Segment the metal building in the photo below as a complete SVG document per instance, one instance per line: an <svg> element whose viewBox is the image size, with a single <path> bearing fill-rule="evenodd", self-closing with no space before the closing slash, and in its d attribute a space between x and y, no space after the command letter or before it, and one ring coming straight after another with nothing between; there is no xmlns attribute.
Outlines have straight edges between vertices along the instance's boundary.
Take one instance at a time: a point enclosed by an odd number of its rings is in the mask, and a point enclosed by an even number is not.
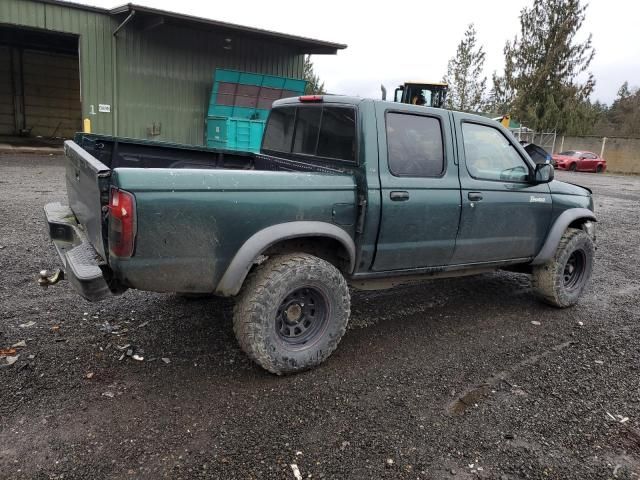
<svg viewBox="0 0 640 480"><path fill-rule="evenodd" d="M84 128L98 133L139 138L148 138L200 145L204 142L204 122L216 67L299 78L303 76L304 54L336 54L344 45L168 12L131 4L108 10L54 0L0 0L0 135L26 135L50 137L67 137Z"/></svg>

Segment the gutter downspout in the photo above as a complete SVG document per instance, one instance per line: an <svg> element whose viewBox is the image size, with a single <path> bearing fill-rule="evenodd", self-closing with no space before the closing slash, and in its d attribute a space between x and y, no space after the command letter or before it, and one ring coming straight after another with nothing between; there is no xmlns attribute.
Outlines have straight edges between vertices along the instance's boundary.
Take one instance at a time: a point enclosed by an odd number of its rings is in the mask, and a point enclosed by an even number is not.
<svg viewBox="0 0 640 480"><path fill-rule="evenodd" d="M118 94L117 61L117 34L122 29L132 20L136 13L136 10L131 10L129 14L116 28L113 32L112 37L112 73L113 95L113 103L114 107L113 116L113 136L118 137L118 126L119 104Z"/></svg>

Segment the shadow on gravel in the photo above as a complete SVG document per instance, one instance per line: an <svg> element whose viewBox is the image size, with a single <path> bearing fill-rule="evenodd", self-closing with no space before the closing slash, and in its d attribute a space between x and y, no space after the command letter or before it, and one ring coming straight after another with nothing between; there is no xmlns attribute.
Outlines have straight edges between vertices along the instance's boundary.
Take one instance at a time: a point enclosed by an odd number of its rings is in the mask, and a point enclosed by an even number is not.
<svg viewBox="0 0 640 480"><path fill-rule="evenodd" d="M530 282L527 276L502 272L471 277L440 280L398 287L382 291L352 291L352 315L349 329L336 353L317 371L339 369L346 360L350 370L365 369L371 364L366 352L356 356L352 352L364 349L394 352L418 341L425 347L435 351L440 350L441 335L482 336L498 321L505 334L523 324L529 316L554 315L557 311L537 302L530 291ZM208 373L205 381L209 381L211 375L220 378L232 378L238 383L277 378L255 366L240 351L232 331L233 301L216 297L186 298L173 295L157 295L154 302L147 302L136 310L136 315L145 318L160 318L142 337L145 351L155 352L154 357L175 356L179 358L173 367L181 365L187 370L195 362L199 366L214 366L215 370ZM464 355L463 351L456 351L456 345L447 347L453 354ZM308 374L296 376L302 378Z"/></svg>

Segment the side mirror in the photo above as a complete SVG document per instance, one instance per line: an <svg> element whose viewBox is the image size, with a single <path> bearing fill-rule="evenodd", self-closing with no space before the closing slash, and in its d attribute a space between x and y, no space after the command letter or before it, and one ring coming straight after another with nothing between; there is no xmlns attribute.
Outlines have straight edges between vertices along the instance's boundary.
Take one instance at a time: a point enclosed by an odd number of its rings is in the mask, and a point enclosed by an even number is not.
<svg viewBox="0 0 640 480"><path fill-rule="evenodd" d="M534 176L534 183L547 183L551 182L554 178L554 169L553 165L549 164L537 164L535 169Z"/></svg>

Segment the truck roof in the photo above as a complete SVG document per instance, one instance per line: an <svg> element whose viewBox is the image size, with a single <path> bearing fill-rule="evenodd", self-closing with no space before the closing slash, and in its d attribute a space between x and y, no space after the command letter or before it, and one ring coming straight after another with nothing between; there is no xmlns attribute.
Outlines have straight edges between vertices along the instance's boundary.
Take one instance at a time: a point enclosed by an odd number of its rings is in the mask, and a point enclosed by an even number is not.
<svg viewBox="0 0 640 480"><path fill-rule="evenodd" d="M404 110L417 113L424 112L425 109L430 110L436 109L435 107L428 107L389 101L378 99L373 99L354 96L342 95L315 95L319 100L312 100L304 101L300 99L306 96L298 97L293 97L277 100L273 103L273 107L297 104L320 104L335 103L357 105L370 102L377 104L383 104L389 108L397 110ZM467 116L476 117L486 120L487 118L480 115L465 113ZM313 97L314 95L307 95L309 97ZM445 109L437 109L438 110L447 110Z"/></svg>
<svg viewBox="0 0 640 480"><path fill-rule="evenodd" d="M343 95L316 95L314 96L322 98L316 102L310 101L308 103L335 103L350 104L356 105L360 103L369 101L371 102L376 100L359 97ZM314 95L306 95L301 97L293 97L277 100L273 103L273 107L289 104L307 103L306 102L299 100L305 96L310 97Z"/></svg>

